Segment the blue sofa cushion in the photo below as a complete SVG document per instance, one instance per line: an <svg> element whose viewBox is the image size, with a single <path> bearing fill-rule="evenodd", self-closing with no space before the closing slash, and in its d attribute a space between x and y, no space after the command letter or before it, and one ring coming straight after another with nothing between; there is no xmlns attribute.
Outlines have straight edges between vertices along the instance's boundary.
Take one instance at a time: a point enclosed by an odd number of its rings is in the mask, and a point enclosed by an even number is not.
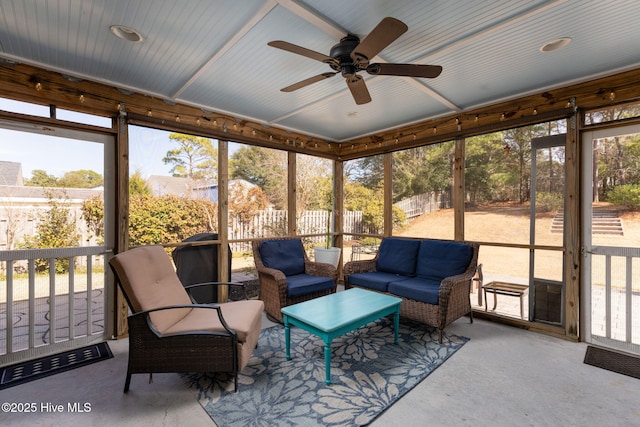
<svg viewBox="0 0 640 427"><path fill-rule="evenodd" d="M388 283L401 280L408 279L408 277L391 273L379 272L366 272L364 273L355 273L348 276L348 280L349 284L383 292L387 292Z"/></svg>
<svg viewBox="0 0 640 427"><path fill-rule="evenodd" d="M401 297L426 303L436 305L439 303L439 293L440 281L416 277L403 280L389 283L388 288L388 292Z"/></svg>
<svg viewBox="0 0 640 427"><path fill-rule="evenodd" d="M471 260L473 250L471 246L463 243L432 240L423 240L420 245L417 259L416 276L440 282L447 277L453 276L464 273Z"/></svg>
<svg viewBox="0 0 640 427"><path fill-rule="evenodd" d="M302 242L298 239L285 239L281 240L269 240L265 241L261 244L259 249L261 259L265 267L282 271L287 276L301 274L305 273L305 268Z"/></svg>
<svg viewBox="0 0 640 427"><path fill-rule="evenodd" d="M305 274L298 274L286 277L287 287L287 293L288 297L293 297L305 295L316 292L324 291L333 288L334 284L333 279L329 277L316 276Z"/></svg>
<svg viewBox="0 0 640 427"><path fill-rule="evenodd" d="M397 238L386 238L382 240L376 265L376 270L380 272L399 274L409 276L415 276L416 260L420 246L420 241L416 240Z"/></svg>

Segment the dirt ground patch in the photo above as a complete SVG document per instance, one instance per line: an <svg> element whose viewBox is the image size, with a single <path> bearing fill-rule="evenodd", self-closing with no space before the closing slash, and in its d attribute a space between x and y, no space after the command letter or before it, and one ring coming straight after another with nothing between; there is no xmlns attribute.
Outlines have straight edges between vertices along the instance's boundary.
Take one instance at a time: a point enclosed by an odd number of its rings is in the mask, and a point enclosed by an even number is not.
<svg viewBox="0 0 640 427"><path fill-rule="evenodd" d="M465 240L488 243L480 247L479 262L483 264L483 272L491 278L525 283L529 275L529 250L516 248L493 246L490 243L528 245L530 241L530 221L529 208L521 206L496 206L492 205L470 209L465 212ZM425 237L447 239L454 239L454 216L453 209L446 209L423 215L415 219L402 230L394 232L395 236ZM593 236L593 245L624 247L640 247L640 212L621 212L619 216L623 223L623 236L597 234ZM535 277L562 281L562 250L536 250ZM551 227L555 213L541 213L535 219L535 244L561 248L563 243L563 234L551 232Z"/></svg>
<svg viewBox="0 0 640 427"><path fill-rule="evenodd" d="M517 283L528 283L529 271L529 250L497 246L492 246L491 243L528 245L530 233L529 207L503 205L501 206L484 206L465 211L465 235L467 240L482 242L478 261L483 264L485 283L491 280L505 280ZM550 232L554 213L542 213L536 220L536 244L546 246L557 247L559 250L540 250L536 251L535 277L558 281L562 281L562 234ZM394 231L394 235L400 236L434 238L454 240L454 216L453 209L445 209L423 215L415 219L403 229ZM593 245L624 247L640 247L640 212L621 212L619 216L622 221L624 234L622 236L600 235L593 236ZM246 253L246 257L233 258L233 270L246 270L247 278L255 278L252 255ZM354 241L346 241L343 256L345 263L351 259L351 245Z"/></svg>

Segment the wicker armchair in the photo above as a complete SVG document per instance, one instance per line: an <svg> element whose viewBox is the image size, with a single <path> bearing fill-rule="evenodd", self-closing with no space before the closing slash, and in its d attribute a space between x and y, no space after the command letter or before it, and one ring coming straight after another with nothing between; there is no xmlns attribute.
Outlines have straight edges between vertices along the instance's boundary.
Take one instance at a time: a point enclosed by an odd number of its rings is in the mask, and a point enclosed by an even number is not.
<svg viewBox="0 0 640 427"><path fill-rule="evenodd" d="M129 357L124 392L128 391L132 374L162 372L230 372L234 374L235 392L238 386L238 372L244 368L257 344L262 324L263 302L258 300L245 300L219 304L193 304L188 294L188 289L204 285L218 285L222 283L212 283L183 287L167 254L161 246L143 246L117 254L110 261L110 265L120 285L132 313L128 318L129 334Z"/></svg>
<svg viewBox="0 0 640 427"><path fill-rule="evenodd" d="M264 302L267 315L271 320L283 323L281 308L336 292L337 271L334 265L310 261L299 238L273 238L252 241L252 246L254 259L260 282L260 299Z"/></svg>

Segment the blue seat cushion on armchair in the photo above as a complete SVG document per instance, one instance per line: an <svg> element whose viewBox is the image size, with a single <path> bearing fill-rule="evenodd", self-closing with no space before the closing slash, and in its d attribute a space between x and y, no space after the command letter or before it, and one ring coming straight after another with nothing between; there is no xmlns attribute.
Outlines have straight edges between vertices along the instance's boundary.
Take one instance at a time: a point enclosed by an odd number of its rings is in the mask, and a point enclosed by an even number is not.
<svg viewBox="0 0 640 427"><path fill-rule="evenodd" d="M473 249L470 245L464 243L448 241L423 240L420 245L417 259L416 276L440 282L447 277L453 276L464 273L472 259Z"/></svg>
<svg viewBox="0 0 640 427"><path fill-rule="evenodd" d="M388 287L388 291L393 294L402 297L434 305L438 305L439 301L439 295L440 281L439 281L416 277L405 280L389 283Z"/></svg>
<svg viewBox="0 0 640 427"><path fill-rule="evenodd" d="M295 297L317 292L328 290L334 287L334 282L332 278L320 276L316 276L305 274L298 274L286 277L287 287L287 293L288 297Z"/></svg>
<svg viewBox="0 0 640 427"><path fill-rule="evenodd" d="M286 277L305 273L305 268L302 241L299 239L265 240L260 246L259 250L261 259L265 267L282 271Z"/></svg>
<svg viewBox="0 0 640 427"><path fill-rule="evenodd" d="M410 276L415 276L416 260L420 246L420 241L416 240L399 238L386 238L382 240L379 251L378 259L376 263L376 270L380 272L392 273Z"/></svg>

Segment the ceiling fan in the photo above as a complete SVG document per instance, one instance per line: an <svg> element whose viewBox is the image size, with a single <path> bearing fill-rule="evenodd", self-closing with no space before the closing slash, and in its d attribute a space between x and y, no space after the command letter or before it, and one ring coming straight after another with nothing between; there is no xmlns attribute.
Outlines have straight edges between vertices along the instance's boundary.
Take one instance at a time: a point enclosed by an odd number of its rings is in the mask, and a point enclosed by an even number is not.
<svg viewBox="0 0 640 427"><path fill-rule="evenodd" d="M306 79L281 89L284 92L291 92L331 77L340 72L344 78L357 105L364 104L372 101L363 77L357 74L361 70L373 75L386 75L428 78L436 78L442 71L442 66L430 65L389 63L369 63L370 60L408 30L408 26L396 18L386 17L361 41L357 36L350 34L341 39L339 43L332 47L328 56L318 52L283 41L273 41L268 43L269 46L277 48L297 54L328 64L335 72L326 72Z"/></svg>

